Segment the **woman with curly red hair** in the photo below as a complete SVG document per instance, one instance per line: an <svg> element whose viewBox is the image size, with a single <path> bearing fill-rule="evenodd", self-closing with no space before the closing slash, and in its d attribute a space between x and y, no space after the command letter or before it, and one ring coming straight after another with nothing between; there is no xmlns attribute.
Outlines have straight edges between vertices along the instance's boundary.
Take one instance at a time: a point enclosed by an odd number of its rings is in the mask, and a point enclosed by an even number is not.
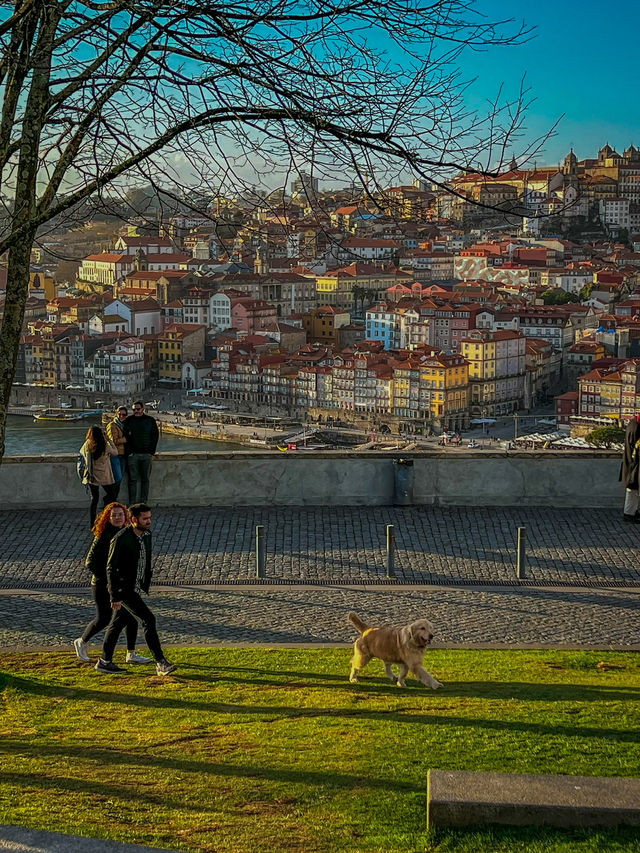
<svg viewBox="0 0 640 853"><path fill-rule="evenodd" d="M107 583L106 568L110 544L115 535L130 523L129 511L122 503L113 502L108 504L96 520L92 528L94 538L85 562L86 567L92 572L91 587L96 609L96 616L86 627L82 635L73 642L78 659L88 664L90 660L87 650L87 644L96 634L109 624L113 615ZM138 627L138 621L131 614L125 625L127 643L127 663L151 663L150 659L137 654L135 650Z"/></svg>

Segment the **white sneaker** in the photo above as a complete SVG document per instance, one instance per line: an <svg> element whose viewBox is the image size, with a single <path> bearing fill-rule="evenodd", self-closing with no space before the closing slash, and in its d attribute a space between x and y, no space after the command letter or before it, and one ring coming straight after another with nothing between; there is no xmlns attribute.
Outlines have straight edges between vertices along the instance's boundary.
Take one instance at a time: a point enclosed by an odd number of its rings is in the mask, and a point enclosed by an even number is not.
<svg viewBox="0 0 640 853"><path fill-rule="evenodd" d="M173 672L177 669L177 665L171 663L165 659L162 661L156 663L156 674L160 676L168 675Z"/></svg>
<svg viewBox="0 0 640 853"><path fill-rule="evenodd" d="M81 638L77 638L73 643L76 654L79 660L86 663L90 663L90 659L87 650L87 645Z"/></svg>
<svg viewBox="0 0 640 853"><path fill-rule="evenodd" d="M152 659L141 655L134 651L132 652L127 651L126 658L126 663L141 664L148 664L152 663Z"/></svg>

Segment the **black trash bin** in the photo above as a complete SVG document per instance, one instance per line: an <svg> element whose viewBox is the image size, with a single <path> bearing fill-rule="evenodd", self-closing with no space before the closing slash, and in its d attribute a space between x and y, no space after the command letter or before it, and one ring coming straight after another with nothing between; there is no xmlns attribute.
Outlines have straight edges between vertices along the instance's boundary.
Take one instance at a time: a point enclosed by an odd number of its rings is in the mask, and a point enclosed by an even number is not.
<svg viewBox="0 0 640 853"><path fill-rule="evenodd" d="M413 459L398 458L393 460L394 472L394 505L404 506L413 504L414 470L414 463Z"/></svg>

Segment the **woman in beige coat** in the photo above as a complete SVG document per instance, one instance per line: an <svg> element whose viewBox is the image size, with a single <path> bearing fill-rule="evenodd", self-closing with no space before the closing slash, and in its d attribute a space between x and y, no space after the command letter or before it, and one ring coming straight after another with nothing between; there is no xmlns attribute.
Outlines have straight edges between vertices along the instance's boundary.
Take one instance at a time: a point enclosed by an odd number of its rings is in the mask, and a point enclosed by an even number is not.
<svg viewBox="0 0 640 853"><path fill-rule="evenodd" d="M104 491L104 505L114 502L118 486L115 484L111 464L111 456L117 456L118 452L115 446L105 435L104 431L99 426L91 426L87 432L84 443L79 451L84 464L82 483L88 487L92 498L90 506L91 528L96 518L100 486Z"/></svg>
<svg viewBox="0 0 640 853"><path fill-rule="evenodd" d="M118 499L119 490L126 470L126 439L124 435L124 423L128 415L128 409L124 406L119 406L117 410L116 417L108 423L106 430L107 436L115 446L117 450L117 456L112 457L112 469L115 481L114 500Z"/></svg>

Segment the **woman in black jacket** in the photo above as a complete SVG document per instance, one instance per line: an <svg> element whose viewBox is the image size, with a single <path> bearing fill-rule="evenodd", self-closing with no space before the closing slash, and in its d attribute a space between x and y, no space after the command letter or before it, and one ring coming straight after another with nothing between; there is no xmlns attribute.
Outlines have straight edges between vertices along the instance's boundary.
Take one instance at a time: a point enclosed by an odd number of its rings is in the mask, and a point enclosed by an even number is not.
<svg viewBox="0 0 640 853"><path fill-rule="evenodd" d="M92 572L91 587L96 609L96 616L86 627L82 635L73 642L77 658L88 664L90 660L86 646L92 638L109 624L113 615L107 583L106 568L110 544L114 536L124 527L130 523L128 510L123 504L113 502L108 504L96 520L92 529L94 539L86 558L85 565ZM137 654L135 649L138 627L138 621L131 615L125 626L127 642L127 663L151 663L150 659Z"/></svg>

